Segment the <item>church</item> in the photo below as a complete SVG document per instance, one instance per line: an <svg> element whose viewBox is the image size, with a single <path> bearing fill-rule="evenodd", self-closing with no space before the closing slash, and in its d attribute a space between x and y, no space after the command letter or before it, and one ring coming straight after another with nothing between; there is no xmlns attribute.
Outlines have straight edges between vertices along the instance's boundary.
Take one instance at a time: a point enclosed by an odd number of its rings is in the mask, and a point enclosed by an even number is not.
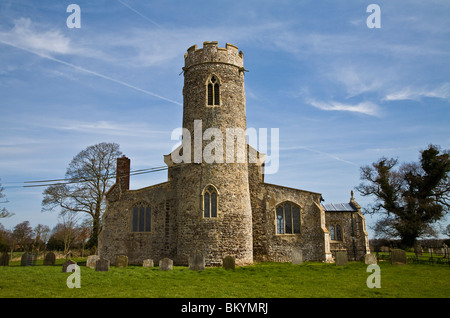
<svg viewBox="0 0 450 318"><path fill-rule="evenodd" d="M290 262L294 252L301 252L303 260L333 262L337 251L346 251L350 260L362 260L369 249L365 220L360 207L353 197L353 192L346 203L322 204L322 194L264 182L265 155L252 148L236 134L227 140L227 145L244 144L245 156L240 156L243 151L228 152L224 143L215 143L218 135L230 137L230 131L246 131L246 104L244 84L245 72L243 54L236 46L228 43L222 49L217 42L204 42L202 48L190 47L185 55L183 98L183 140L179 147L163 158L168 170L168 181L139 189L129 190L131 160L125 156L117 159L117 173L116 182L107 193L106 204L98 246L99 255L114 264L116 255L127 255L130 264L142 264L143 259L153 259L156 263L163 258L171 258L176 265L188 265L189 256L199 252L203 255L207 266L220 266L224 257L229 256L235 257L236 265L246 265L262 261ZM203 138L212 131L215 138ZM213 158L203 156L204 152L213 154Z"/></svg>

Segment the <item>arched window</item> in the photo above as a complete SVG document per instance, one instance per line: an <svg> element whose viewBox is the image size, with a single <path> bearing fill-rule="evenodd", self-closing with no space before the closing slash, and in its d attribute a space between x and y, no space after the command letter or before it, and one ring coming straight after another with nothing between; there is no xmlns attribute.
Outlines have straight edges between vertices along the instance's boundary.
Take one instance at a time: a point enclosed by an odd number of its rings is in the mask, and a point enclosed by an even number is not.
<svg viewBox="0 0 450 318"><path fill-rule="evenodd" d="M217 190L214 186L210 185L209 185L204 189L203 194L203 216L206 218L213 218L217 217L218 205L218 194Z"/></svg>
<svg viewBox="0 0 450 318"><path fill-rule="evenodd" d="M276 207L276 214L277 234L300 234L300 227L301 223L300 216L300 208L296 205L289 202L286 202L281 204Z"/></svg>
<svg viewBox="0 0 450 318"><path fill-rule="evenodd" d="M144 203L138 203L133 206L132 213L132 231L135 232L150 232L151 230L151 207L148 205Z"/></svg>
<svg viewBox="0 0 450 318"><path fill-rule="evenodd" d="M335 240L335 229L334 225L331 225L330 228L330 236L331 240Z"/></svg>
<svg viewBox="0 0 450 318"><path fill-rule="evenodd" d="M220 104L220 93L219 82L216 76L212 76L209 80L207 86L207 102L209 106L219 106Z"/></svg>

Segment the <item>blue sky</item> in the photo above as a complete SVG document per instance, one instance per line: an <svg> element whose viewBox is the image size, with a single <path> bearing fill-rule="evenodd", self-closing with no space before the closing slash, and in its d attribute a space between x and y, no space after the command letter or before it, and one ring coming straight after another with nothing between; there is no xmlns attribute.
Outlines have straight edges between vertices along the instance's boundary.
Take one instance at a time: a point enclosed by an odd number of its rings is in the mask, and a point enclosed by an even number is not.
<svg viewBox="0 0 450 318"><path fill-rule="evenodd" d="M322 193L326 202L348 202L351 190L360 183L359 168L384 156L398 158L401 162L418 160L419 152L431 143L450 149L450 1L248 1L148 1L126 0L93 1L1 0L0 6L0 175L9 203L2 205L16 215L0 221L8 229L27 219L33 227L40 223L53 227L58 221L58 212L41 212L42 188L22 188L24 181L62 178L71 159L85 147L101 142L116 142L131 160L133 170L163 165L163 155L170 152L175 143L170 137L173 130L182 124L182 97L184 53L192 45L202 46L203 41L218 41L221 47L230 42L244 52L244 64L246 68L247 126L255 128L280 128L279 172L266 176L266 182ZM164 171L133 177L130 187L137 188L165 181L167 177ZM81 7L81 28L68 28L66 7L73 2ZM366 7L372 3L378 4L381 10L381 28L368 28ZM356 198L363 206L372 201L355 193ZM368 226L376 220L367 216Z"/></svg>

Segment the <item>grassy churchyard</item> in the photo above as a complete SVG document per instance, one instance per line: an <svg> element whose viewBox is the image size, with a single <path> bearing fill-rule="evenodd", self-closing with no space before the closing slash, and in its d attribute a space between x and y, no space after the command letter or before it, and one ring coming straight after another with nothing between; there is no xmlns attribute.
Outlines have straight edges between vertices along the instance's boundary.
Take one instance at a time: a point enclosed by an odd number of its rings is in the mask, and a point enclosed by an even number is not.
<svg viewBox="0 0 450 318"><path fill-rule="evenodd" d="M363 262L350 262L344 266L314 262L305 262L299 266L289 263L261 263L250 266L238 267L233 271L214 266L201 271L193 271L186 267L174 266L172 271L160 271L158 267L148 268L140 266L129 266L125 268L118 268L111 266L109 272L98 272L83 265L87 258L75 259L80 266L80 288L68 288L67 281L71 273L62 273L62 259L57 259L55 266L44 266L42 260L37 260L36 266L20 266L20 261L11 261L8 266L0 266L0 298L101 298L105 297L138 298L336 298L450 298L450 266L435 264L423 264L391 265L389 261L379 261L380 288L368 288L366 281L371 274Z"/></svg>

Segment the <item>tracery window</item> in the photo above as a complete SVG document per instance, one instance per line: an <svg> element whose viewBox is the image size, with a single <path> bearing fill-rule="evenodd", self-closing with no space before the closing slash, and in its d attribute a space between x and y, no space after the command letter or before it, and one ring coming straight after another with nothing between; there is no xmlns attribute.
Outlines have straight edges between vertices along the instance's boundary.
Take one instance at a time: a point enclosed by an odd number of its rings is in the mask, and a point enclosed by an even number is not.
<svg viewBox="0 0 450 318"><path fill-rule="evenodd" d="M151 230L151 207L148 205L143 203L139 203L139 204L134 205L132 211L132 231L135 232L150 232Z"/></svg>
<svg viewBox="0 0 450 318"><path fill-rule="evenodd" d="M218 205L218 194L217 190L214 186L210 185L209 185L204 189L203 194L203 216L206 218L213 218L217 217Z"/></svg>
<svg viewBox="0 0 450 318"><path fill-rule="evenodd" d="M342 241L342 230L340 225L338 224L333 224L331 225L330 226L330 236L331 240L338 241Z"/></svg>
<svg viewBox="0 0 450 318"><path fill-rule="evenodd" d="M209 106L219 106L220 104L220 87L219 82L216 76L211 76L211 77L208 82L207 89L207 102Z"/></svg>
<svg viewBox="0 0 450 318"><path fill-rule="evenodd" d="M300 227L301 223L300 216L300 208L296 205L289 202L286 202L281 204L276 207L276 220L277 234L300 234Z"/></svg>

